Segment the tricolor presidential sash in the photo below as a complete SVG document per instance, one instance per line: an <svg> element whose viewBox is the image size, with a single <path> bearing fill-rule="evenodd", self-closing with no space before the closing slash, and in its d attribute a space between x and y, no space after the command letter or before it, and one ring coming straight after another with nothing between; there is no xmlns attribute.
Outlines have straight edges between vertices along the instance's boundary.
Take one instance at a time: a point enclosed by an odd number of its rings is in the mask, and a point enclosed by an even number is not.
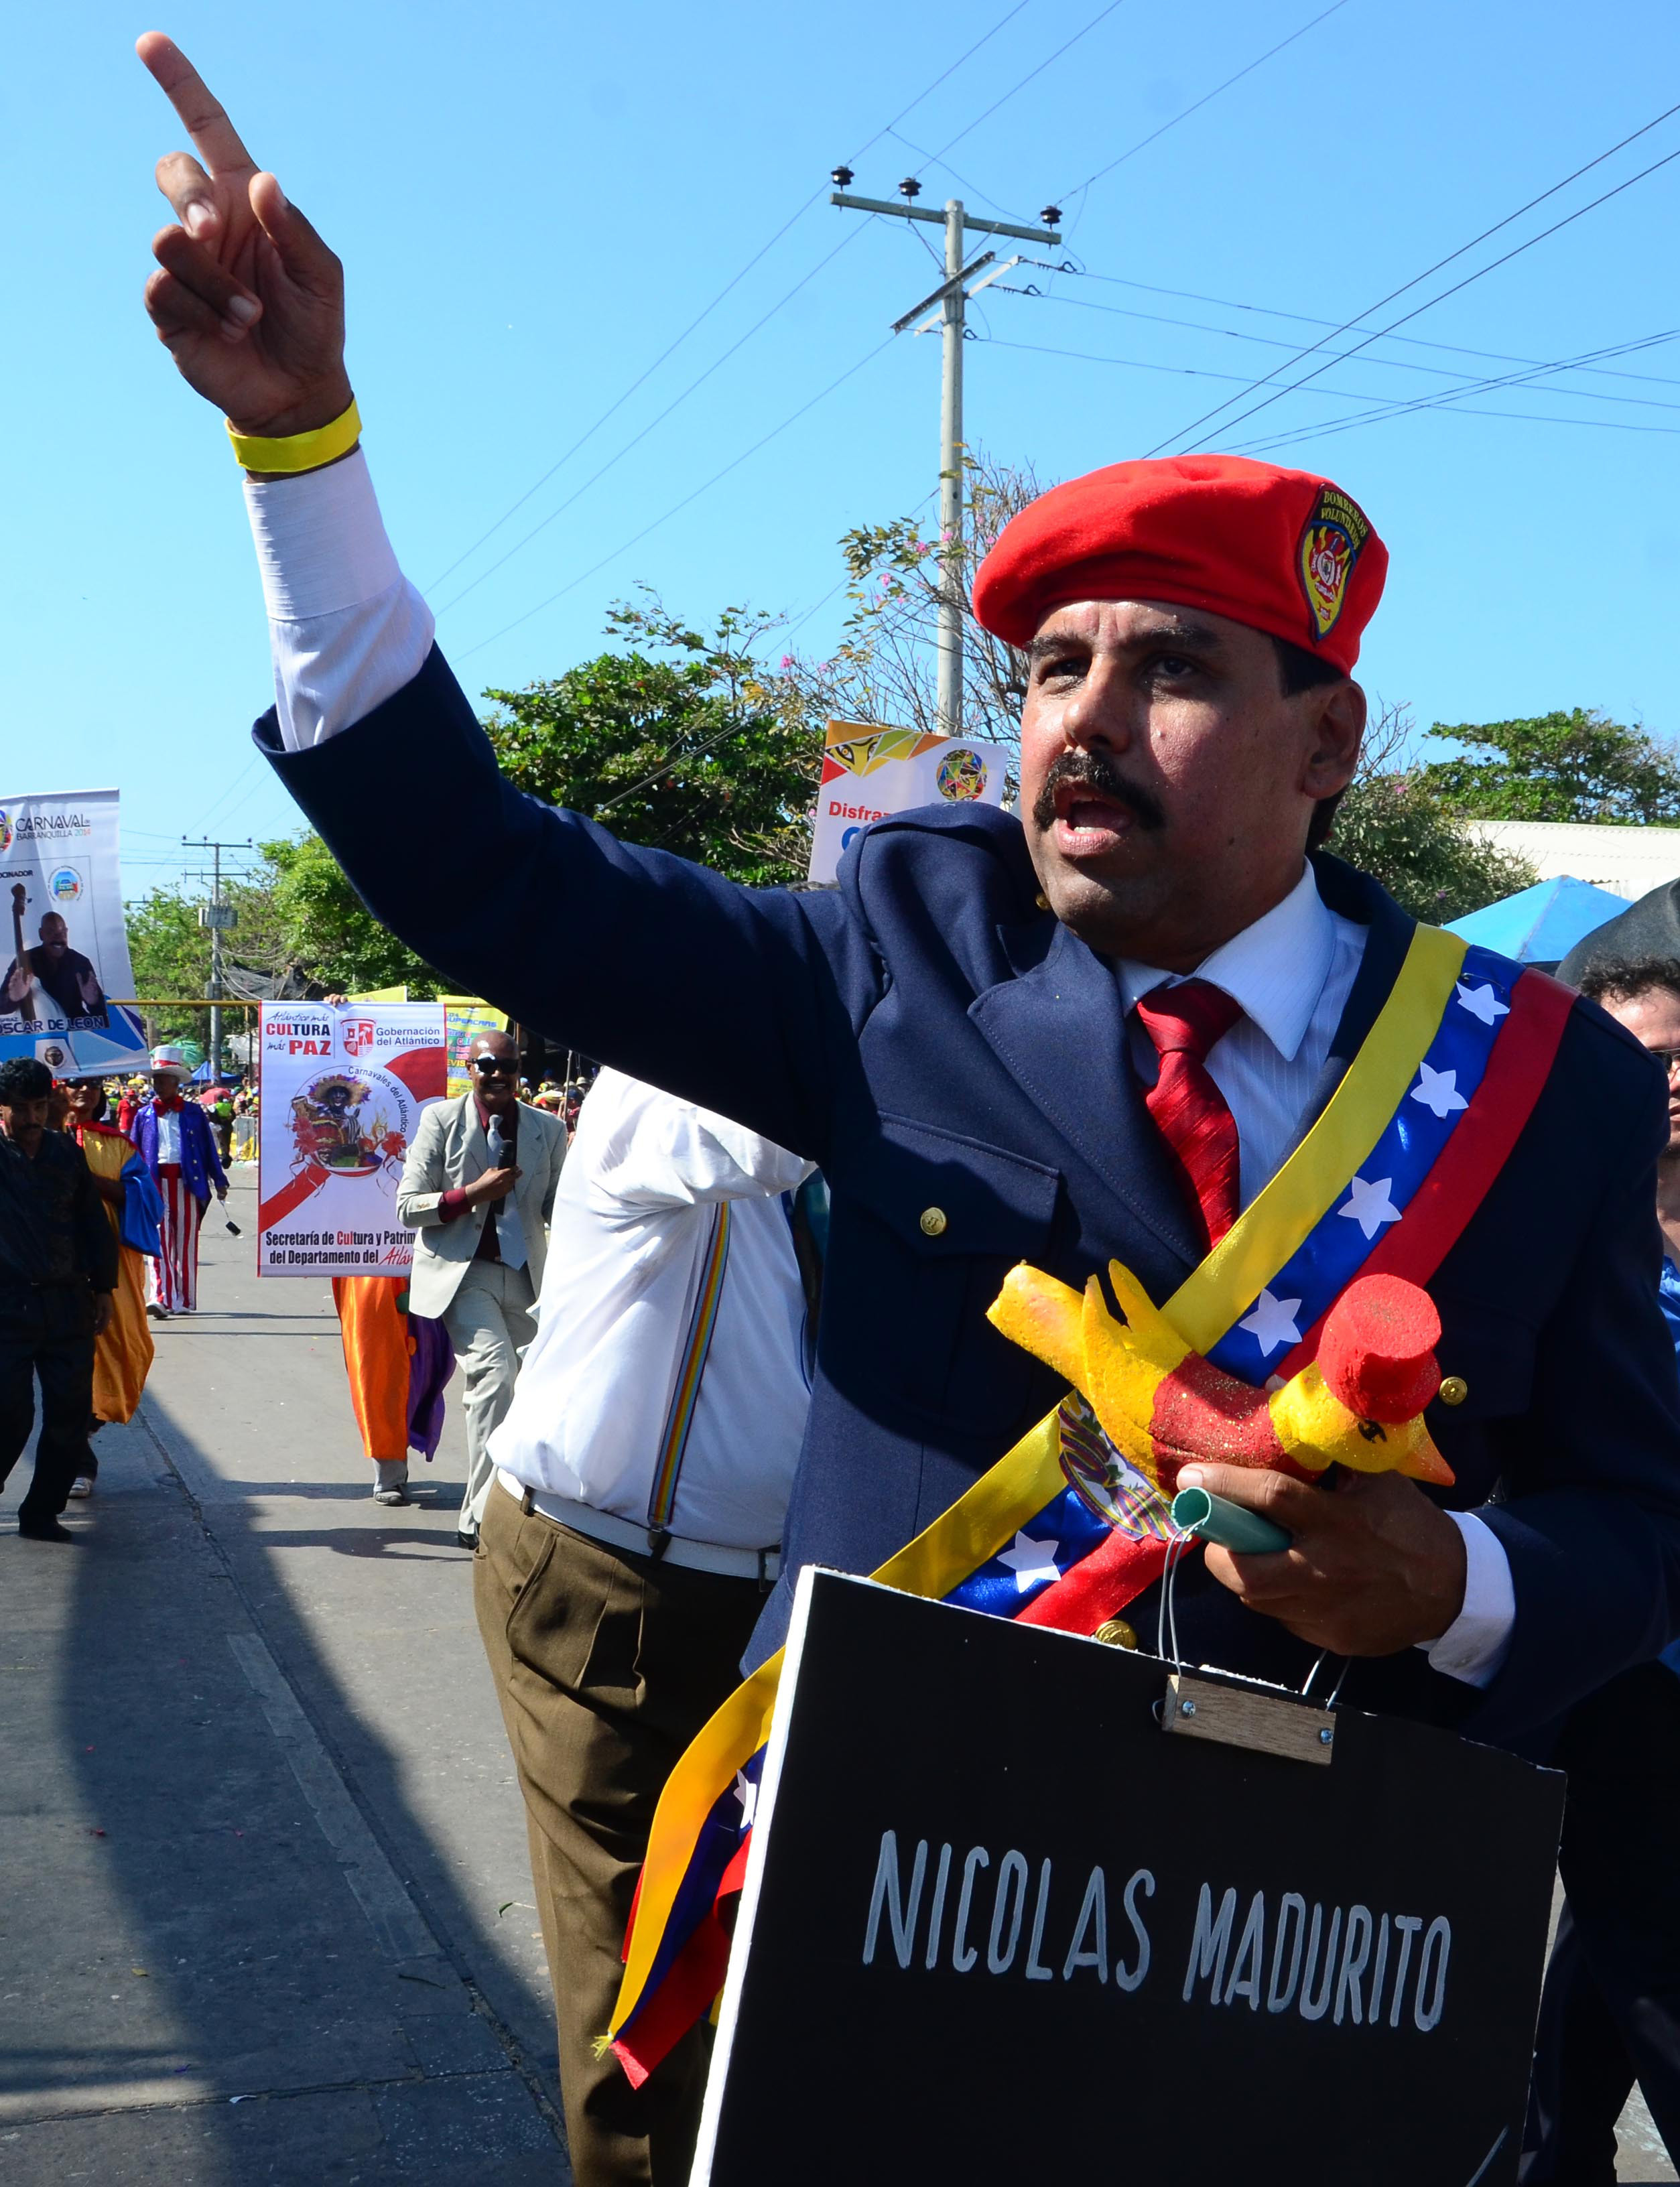
<svg viewBox="0 0 1680 2187"><path fill-rule="evenodd" d="M1160 1311L1192 1349L1256 1388L1311 1361L1325 1313L1356 1276L1385 1273L1425 1285L1477 1210L1532 1111L1556 1053L1574 995L1554 981L1439 930L1419 926L1385 1005L1323 1111L1276 1175ZM940 1517L871 1576L885 1585L987 1614L1086 1632L1159 1577L1172 1535L1168 1498L1113 1448L1083 1398L1072 1392ZM763 1664L711 1718L671 1772L656 1812L626 1946L626 1969L608 2041L637 2086L687 2030L711 2011L728 1965L728 1905L741 1886L780 1671L780 1653Z"/></svg>

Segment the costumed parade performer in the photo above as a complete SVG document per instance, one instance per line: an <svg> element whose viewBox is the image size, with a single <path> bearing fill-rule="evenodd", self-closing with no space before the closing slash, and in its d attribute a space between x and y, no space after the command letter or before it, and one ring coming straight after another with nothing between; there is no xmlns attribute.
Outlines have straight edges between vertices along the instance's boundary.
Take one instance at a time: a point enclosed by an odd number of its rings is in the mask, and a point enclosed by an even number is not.
<svg viewBox="0 0 1680 2187"><path fill-rule="evenodd" d="M445 1415L444 1391L453 1369L453 1353L442 1323L411 1313L407 1276L334 1276L333 1288L352 1403L366 1455L374 1467L374 1498L385 1505L405 1504L410 1449L430 1462L441 1441Z"/></svg>
<svg viewBox="0 0 1680 2187"><path fill-rule="evenodd" d="M332 1285L353 1410L373 1475L374 1500L388 1506L406 1504L409 1450L431 1462L441 1439L445 1419L444 1391L453 1371L453 1352L441 1322L411 1313L408 1276L334 1276ZM346 1101L332 1099L335 1087L347 1096L353 1089L348 1081L317 1082L323 1099L318 1108L298 1096L292 1104L302 1151L318 1157L332 1144L346 1144ZM341 1008L347 998L330 992L323 999L329 1008ZM361 1144L360 1125L355 1125L354 1142Z"/></svg>
<svg viewBox="0 0 1680 2187"><path fill-rule="evenodd" d="M156 1188L162 1205L161 1251L148 1271L147 1312L154 1319L197 1310L199 1229L212 1191L225 1202L228 1187L210 1121L196 1101L185 1100L181 1089L190 1068L180 1047L166 1043L155 1049L149 1061L154 1094L136 1112L131 1131L133 1142Z"/></svg>
<svg viewBox="0 0 1680 2187"><path fill-rule="evenodd" d="M143 1161L126 1135L107 1118L108 1097L102 1080L96 1075L70 1082L70 1129L81 1147L116 1240L119 1269L110 1319L94 1342L93 1413L97 1425L129 1421L138 1408L155 1352L146 1307L149 1276L148 1255L131 1241L131 1234L148 1245L161 1244L157 1231L162 1211ZM98 1470L97 1455L91 1449L70 1489L72 1498L90 1494ZM131 1194L138 1202L132 1216L127 1216Z"/></svg>
<svg viewBox="0 0 1680 2187"><path fill-rule="evenodd" d="M1667 1136L1660 1072L1603 1013L1538 974L1417 922L1326 847L1367 716L1353 666L1383 589L1388 552L1355 499L1324 478L1228 456L1115 464L1049 492L1009 525L975 582L976 617L1025 657L1019 815L969 803L887 818L853 841L834 892L753 891L518 793L506 779L385 538L342 357L341 269L173 46L149 35L140 48L199 145L159 167L178 222L159 235L148 308L183 374L232 421L267 590L277 694L256 741L378 919L467 992L493 992L522 1026L731 1117L822 1166L833 1198L817 1373L777 1586L753 1639L752 1674L673 1772L656 1817L612 2040L635 2081L705 2015L718 1982L795 1573L816 1563L1076 1632L1153 1630L1165 1551L1158 1502L1188 1481L1268 1515L1293 1538L1287 1550L1191 1557L1176 1588L1181 1654L1298 1690L1323 1651L1345 1658L1347 1701L1537 1753L1572 1703L1670 1642L1680 1600L1680 1385L1656 1296L1655 1159ZM1428 1291L1403 1355L1321 1354L1345 1296L1367 1274ZM464 839L495 848L469 893L441 891L413 852L442 809ZM1055 1287L1018 1343L986 1317L1020 1262ZM1404 1429L1411 1472L1349 1465L1386 1409ZM1154 1320L1137 1346L1104 1324L1147 1301ZM1074 1368L1094 1385L1064 1409Z"/></svg>

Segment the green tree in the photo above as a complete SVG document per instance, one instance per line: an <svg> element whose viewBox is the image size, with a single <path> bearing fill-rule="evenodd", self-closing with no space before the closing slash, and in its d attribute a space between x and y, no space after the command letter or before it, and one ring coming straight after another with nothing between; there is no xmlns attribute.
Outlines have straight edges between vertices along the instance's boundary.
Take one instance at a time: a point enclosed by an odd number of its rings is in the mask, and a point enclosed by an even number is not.
<svg viewBox="0 0 1680 2187"><path fill-rule="evenodd" d="M154 888L124 908L137 997L185 1001L207 995L211 976L211 932L198 923L204 895L178 883ZM264 863L245 874L224 879L222 893L235 912L236 926L224 935L224 987L230 997L273 992L270 981L285 969L284 944L272 898L272 874ZM176 1007L146 1013L154 1038L205 1041L209 1012Z"/></svg>
<svg viewBox="0 0 1680 2187"><path fill-rule="evenodd" d="M1672 743L1653 737L1640 726L1619 724L1595 710L1575 709L1540 717L1480 724L1433 724L1427 737L1470 746L1470 755L1430 762L1422 770L1422 779L1444 808L1467 817L1532 821L1674 824L1680 822L1680 755Z"/></svg>
<svg viewBox="0 0 1680 2187"><path fill-rule="evenodd" d="M964 672L963 734L1019 751L1019 716L1026 689L1025 655L983 629L974 618L969 599L973 574L1006 523L1044 490L1031 469L1010 466L972 452L965 456L966 538L960 543L945 542L915 514L851 530L841 537L850 607L840 642L826 661L789 657L784 671L800 686L810 716L937 731L937 631L941 605L954 598L961 607Z"/></svg>
<svg viewBox="0 0 1680 2187"><path fill-rule="evenodd" d="M1428 782L1431 769L1403 764L1403 753L1411 739L1411 717L1402 706L1386 707L1368 732L1357 775L1340 803L1328 849L1379 881L1413 917L1440 925L1532 885L1538 876L1529 863L1479 841L1461 818L1447 808Z"/></svg>
<svg viewBox="0 0 1680 2187"><path fill-rule="evenodd" d="M205 994L210 961L210 933L197 925L198 903L177 886L155 886L142 898L126 906L126 920L136 996L143 998L191 998ZM201 1037L200 1013L176 1009L147 1013L155 1039Z"/></svg>
<svg viewBox="0 0 1680 2187"><path fill-rule="evenodd" d="M760 885L802 879L808 863L810 816L820 769L821 729L795 678L765 669L754 651L775 624L741 607L724 610L710 638L691 629L648 593L641 604L621 604L609 614L609 628L626 644L520 691L489 690L497 708L485 725L503 771L521 790L602 821L624 839L700 862L739 881Z"/></svg>
<svg viewBox="0 0 1680 2187"><path fill-rule="evenodd" d="M314 992L352 993L396 985L406 986L412 999L430 999L452 984L392 935L362 903L326 845L312 830L294 837L265 842L260 847L272 874L269 891L285 968Z"/></svg>

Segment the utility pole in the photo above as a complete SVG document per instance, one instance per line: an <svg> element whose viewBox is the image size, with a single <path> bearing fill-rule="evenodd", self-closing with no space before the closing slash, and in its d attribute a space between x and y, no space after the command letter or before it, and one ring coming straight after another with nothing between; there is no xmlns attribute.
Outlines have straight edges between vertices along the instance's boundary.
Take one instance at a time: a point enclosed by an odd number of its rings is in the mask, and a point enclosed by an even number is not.
<svg viewBox="0 0 1680 2187"><path fill-rule="evenodd" d="M213 1082L220 1081L222 1066L222 1014L219 1004L222 993L222 933L235 926L237 916L233 908L223 900L222 891L221 859L222 851L252 847L250 838L239 843L202 839L193 845L183 836L183 846L211 849L213 854L212 901L199 908L199 925L211 931L211 955L208 995L211 998L209 1053Z"/></svg>
<svg viewBox="0 0 1680 2187"><path fill-rule="evenodd" d="M969 288L969 278L996 256L989 250L964 266L965 233L969 231L1051 245L1060 244L1059 207L1046 206L1040 216L1048 225L1037 228L969 216L961 200L948 200L942 213L915 205L921 185L910 177L898 185L903 205L849 194L853 171L842 166L833 170L830 204L868 213L944 226L946 279L941 285L893 324L896 334L936 306L940 306L942 351L940 472L941 582L938 625L938 719L941 734L954 737L962 734L965 590L963 387L966 300L1019 261L1009 261Z"/></svg>

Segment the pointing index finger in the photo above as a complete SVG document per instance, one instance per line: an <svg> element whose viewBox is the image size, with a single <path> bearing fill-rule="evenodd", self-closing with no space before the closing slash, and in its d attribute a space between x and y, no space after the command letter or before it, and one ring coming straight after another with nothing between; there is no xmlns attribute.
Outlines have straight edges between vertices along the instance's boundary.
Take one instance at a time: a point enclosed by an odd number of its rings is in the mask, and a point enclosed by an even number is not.
<svg viewBox="0 0 1680 2187"><path fill-rule="evenodd" d="M256 171L256 165L226 113L180 49L161 32L147 32L137 42L138 55L170 99L212 177Z"/></svg>

